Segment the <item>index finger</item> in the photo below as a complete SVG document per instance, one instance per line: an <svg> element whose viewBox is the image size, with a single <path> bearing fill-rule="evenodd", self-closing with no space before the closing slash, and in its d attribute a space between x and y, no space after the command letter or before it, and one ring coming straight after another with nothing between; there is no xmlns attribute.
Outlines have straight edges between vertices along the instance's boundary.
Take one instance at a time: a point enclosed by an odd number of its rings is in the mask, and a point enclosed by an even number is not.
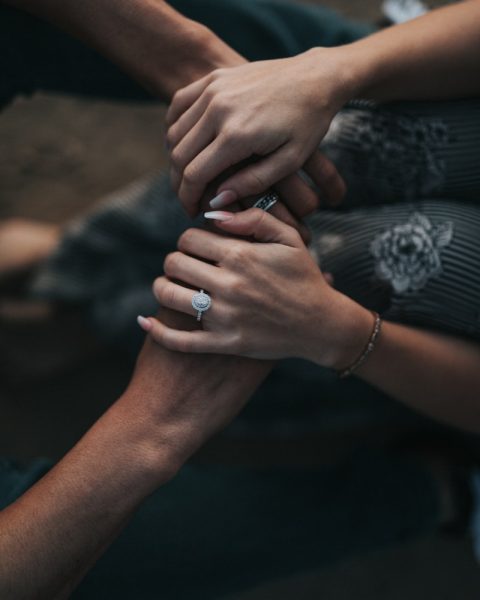
<svg viewBox="0 0 480 600"><path fill-rule="evenodd" d="M166 122L168 128L175 123L178 119L198 98L209 84L211 80L211 76L210 74L177 91L174 95L166 114Z"/></svg>

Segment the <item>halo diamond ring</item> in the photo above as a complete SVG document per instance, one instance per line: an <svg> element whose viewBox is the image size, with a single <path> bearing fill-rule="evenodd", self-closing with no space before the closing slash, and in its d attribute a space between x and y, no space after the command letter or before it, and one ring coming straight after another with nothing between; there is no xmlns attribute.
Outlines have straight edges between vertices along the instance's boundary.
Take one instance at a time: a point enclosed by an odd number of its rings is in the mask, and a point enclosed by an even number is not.
<svg viewBox="0 0 480 600"><path fill-rule="evenodd" d="M192 306L197 312L197 321L201 321L203 313L207 311L211 307L212 301L211 297L201 289L199 293L195 293L192 298Z"/></svg>

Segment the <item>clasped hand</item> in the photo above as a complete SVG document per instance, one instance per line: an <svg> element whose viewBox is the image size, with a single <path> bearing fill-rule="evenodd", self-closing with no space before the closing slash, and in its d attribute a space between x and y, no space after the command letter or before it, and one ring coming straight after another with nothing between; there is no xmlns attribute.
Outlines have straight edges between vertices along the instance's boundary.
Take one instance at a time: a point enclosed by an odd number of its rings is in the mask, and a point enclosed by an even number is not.
<svg viewBox="0 0 480 600"><path fill-rule="evenodd" d="M154 282L154 293L162 306L196 317L196 312L192 306L192 295L202 287L212 296L212 306L203 316L201 330L183 331L171 328L157 319L150 318L148 329L152 337L159 343L170 350L193 353L231 354L261 359L276 359L295 356L311 359L325 366L333 366L338 360L341 325L348 307L355 304L330 286L309 253L297 231L269 214L255 208L239 213L217 213L217 226L232 237L194 228L187 230L179 239L177 252L170 254L165 261L165 275Z"/></svg>
<svg viewBox="0 0 480 600"><path fill-rule="evenodd" d="M231 198L243 198L263 193L270 187L275 187L295 218L302 218L318 205L318 198L295 173L301 169L305 170L317 188L324 204L335 205L341 201L345 192L345 185L331 161L316 149L329 127L331 120L344 102L340 76L331 57L310 51L295 57L278 60L263 61L217 70L177 92L174 97L167 114L167 143L170 150L172 184L187 212L192 216L198 213L200 204L208 185L227 172L216 192L232 191Z"/></svg>

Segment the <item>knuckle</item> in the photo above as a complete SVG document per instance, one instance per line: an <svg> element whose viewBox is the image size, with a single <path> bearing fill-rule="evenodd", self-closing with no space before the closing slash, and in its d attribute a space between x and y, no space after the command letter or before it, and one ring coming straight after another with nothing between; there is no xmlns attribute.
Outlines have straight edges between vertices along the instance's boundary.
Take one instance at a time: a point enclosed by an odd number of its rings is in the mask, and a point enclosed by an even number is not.
<svg viewBox="0 0 480 600"><path fill-rule="evenodd" d="M156 327L153 327L149 334L155 342L161 345L164 345L164 337L163 332Z"/></svg>
<svg viewBox="0 0 480 600"><path fill-rule="evenodd" d="M174 344L172 344L171 349L173 349L177 351L185 353L189 353L191 352L193 348L193 344L190 338L182 338L177 340L176 340Z"/></svg>
<svg viewBox="0 0 480 600"><path fill-rule="evenodd" d="M265 219L268 213L260 208L251 208L252 212L254 216L255 220L258 225L261 225Z"/></svg>
<svg viewBox="0 0 480 600"><path fill-rule="evenodd" d="M159 277L154 280L152 287L153 292L155 297L160 301L160 296L162 292L164 281L162 277Z"/></svg>
<svg viewBox="0 0 480 600"><path fill-rule="evenodd" d="M177 271L181 258L181 252L174 252L167 255L164 262L164 270L167 275L173 274Z"/></svg>
<svg viewBox="0 0 480 600"><path fill-rule="evenodd" d="M192 243L194 240L196 234L196 230L194 228L190 228L183 232L180 236L178 240L177 246L179 250L186 250L191 247Z"/></svg>
<svg viewBox="0 0 480 600"><path fill-rule="evenodd" d="M173 148L170 153L170 160L173 165L178 169L181 167L182 161L182 155L177 146L177 147Z"/></svg>
<svg viewBox="0 0 480 600"><path fill-rule="evenodd" d="M182 171L185 164L185 159L183 153L180 148L176 145L170 153L170 161L173 167L178 171Z"/></svg>
<svg viewBox="0 0 480 600"><path fill-rule="evenodd" d="M182 101L185 95L185 91L182 87L182 89L177 90L174 94L172 98L172 104L176 104Z"/></svg>
<svg viewBox="0 0 480 600"><path fill-rule="evenodd" d="M321 177L323 181L328 182L332 181L332 180L337 178L338 173L335 166L330 160L324 159L322 164L321 171Z"/></svg>
<svg viewBox="0 0 480 600"><path fill-rule="evenodd" d="M212 76L213 79L216 80L220 79L225 73L226 71L227 70L222 68L218 68L213 71Z"/></svg>
<svg viewBox="0 0 480 600"><path fill-rule="evenodd" d="M229 328L227 329L231 329L231 327L235 325L235 309L231 306L223 312L221 314L218 319L218 320L223 326Z"/></svg>
<svg viewBox="0 0 480 600"><path fill-rule="evenodd" d="M298 170L303 166L304 162L303 158L298 152L292 149L286 153L285 162L284 168L288 169L289 171L294 172Z"/></svg>
<svg viewBox="0 0 480 600"><path fill-rule="evenodd" d="M238 277L233 277L225 283L224 295L229 301L233 300L238 301L243 294L243 287L244 289L243 281ZM231 302L231 310L233 311L236 304Z"/></svg>
<svg viewBox="0 0 480 600"><path fill-rule="evenodd" d="M248 189L251 194L257 194L263 192L269 188L268 184L254 168L247 170L245 174L244 173L245 188Z"/></svg>
<svg viewBox="0 0 480 600"><path fill-rule="evenodd" d="M302 237L300 231L296 229L292 228L291 233L290 231L290 236L292 244L296 246L302 246L304 245Z"/></svg>
<svg viewBox="0 0 480 600"><path fill-rule="evenodd" d="M185 169L183 173L183 178L184 182L188 185L193 186L200 183L201 179L200 174L196 168L190 165L188 165Z"/></svg>
<svg viewBox="0 0 480 600"><path fill-rule="evenodd" d="M225 250L224 259L226 264L235 265L243 262L246 257L247 244L243 244L232 242L229 247Z"/></svg>
<svg viewBox="0 0 480 600"><path fill-rule="evenodd" d="M237 330L233 332L231 343L233 347L239 355L243 354L247 350L248 346L247 338L241 329L237 329Z"/></svg>
<svg viewBox="0 0 480 600"><path fill-rule="evenodd" d="M295 153L295 155L293 159L292 160L293 169L295 172L303 168L304 165L306 160L306 157L299 154L300 153Z"/></svg>
<svg viewBox="0 0 480 600"><path fill-rule="evenodd" d="M232 124L228 123L223 127L221 132L222 138L226 143L231 144L236 144L241 143L246 140L246 136L239 128Z"/></svg>
<svg viewBox="0 0 480 600"><path fill-rule="evenodd" d="M168 286L163 286L158 297L159 301L163 306L170 307L174 306L176 297L175 291L173 286L167 285Z"/></svg>
<svg viewBox="0 0 480 600"><path fill-rule="evenodd" d="M302 204L302 216L307 215L315 211L319 206L319 200L318 196L312 196L305 197Z"/></svg>
<svg viewBox="0 0 480 600"><path fill-rule="evenodd" d="M175 143L176 137L176 129L175 125L171 125L173 126L169 127L166 133L166 140L168 148L172 148Z"/></svg>
<svg viewBox="0 0 480 600"><path fill-rule="evenodd" d="M257 229L261 229L264 223L269 217L269 216L268 212L263 210L259 208L253 208L251 209L253 214L255 226Z"/></svg>

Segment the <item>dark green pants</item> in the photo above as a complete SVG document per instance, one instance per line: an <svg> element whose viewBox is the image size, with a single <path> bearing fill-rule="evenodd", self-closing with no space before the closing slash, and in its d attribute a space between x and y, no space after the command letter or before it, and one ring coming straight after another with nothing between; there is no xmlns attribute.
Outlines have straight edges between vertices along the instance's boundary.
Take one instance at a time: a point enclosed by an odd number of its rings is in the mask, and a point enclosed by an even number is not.
<svg viewBox="0 0 480 600"><path fill-rule="evenodd" d="M272 469L258 470L237 468L188 466L171 482L148 499L119 538L100 560L74 594L74 598L89 600L121 599L130 600L209 600L238 591L264 581L322 567L340 559L414 537L434 529L437 525L438 513L436 489L428 474L417 464L404 458L365 450L339 466L314 469ZM4 461L0 462L0 502L10 502L44 472L46 464L38 462L25 472Z"/></svg>

